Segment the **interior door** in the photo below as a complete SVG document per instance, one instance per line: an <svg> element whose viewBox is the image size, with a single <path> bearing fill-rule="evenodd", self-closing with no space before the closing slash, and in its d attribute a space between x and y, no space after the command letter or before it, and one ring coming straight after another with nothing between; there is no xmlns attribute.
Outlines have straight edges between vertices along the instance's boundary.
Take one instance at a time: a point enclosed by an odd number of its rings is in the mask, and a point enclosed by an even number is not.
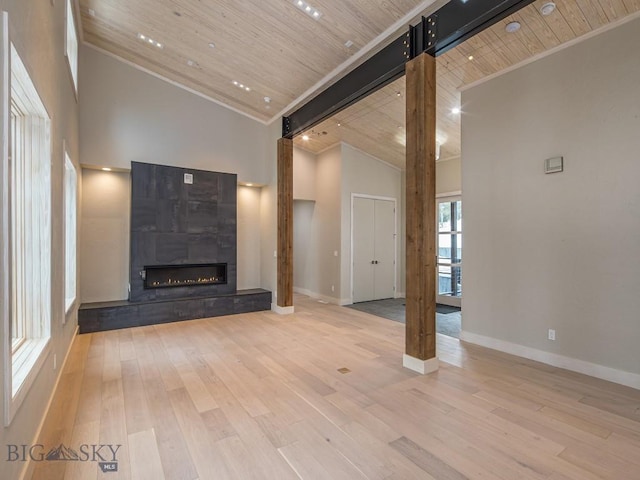
<svg viewBox="0 0 640 480"><path fill-rule="evenodd" d="M374 299L394 298L395 268L395 204L391 201L375 199L374 202L374 208L375 212L374 219Z"/></svg>
<svg viewBox="0 0 640 480"><path fill-rule="evenodd" d="M462 294L462 214L461 197L447 197L438 199L438 207L437 244L438 248L437 277L437 293L436 301L442 304L460 307Z"/></svg>
<svg viewBox="0 0 640 480"><path fill-rule="evenodd" d="M353 206L353 250L352 254L353 264L353 302L359 302L374 300L374 265L375 254L374 243L375 221L375 206L374 201L368 198L354 197Z"/></svg>
<svg viewBox="0 0 640 480"><path fill-rule="evenodd" d="M389 298L393 298L395 293L395 202L388 200L358 197L354 197L353 206L353 250L352 254L353 262L353 302L361 302Z"/></svg>

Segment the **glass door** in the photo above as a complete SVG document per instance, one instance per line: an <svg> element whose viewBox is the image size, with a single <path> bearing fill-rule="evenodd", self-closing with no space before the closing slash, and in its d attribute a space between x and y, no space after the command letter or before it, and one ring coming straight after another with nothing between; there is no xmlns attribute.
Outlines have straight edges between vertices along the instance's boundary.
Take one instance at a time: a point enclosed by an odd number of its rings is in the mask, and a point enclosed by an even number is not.
<svg viewBox="0 0 640 480"><path fill-rule="evenodd" d="M442 304L460 307L462 292L461 284L462 252L462 213L460 197L445 197L438 199L438 232L437 245L438 249L437 266L437 302Z"/></svg>

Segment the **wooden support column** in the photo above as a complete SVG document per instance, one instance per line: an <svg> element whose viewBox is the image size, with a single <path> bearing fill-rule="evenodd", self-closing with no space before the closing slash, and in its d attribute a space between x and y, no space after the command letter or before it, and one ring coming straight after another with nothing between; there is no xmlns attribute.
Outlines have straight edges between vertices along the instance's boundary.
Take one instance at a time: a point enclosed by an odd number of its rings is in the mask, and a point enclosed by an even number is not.
<svg viewBox="0 0 640 480"><path fill-rule="evenodd" d="M436 198L435 185L436 163L436 63L434 57L424 53L406 63L406 258L406 352L403 359L403 366L422 373L429 373L438 369L436 353Z"/></svg>
<svg viewBox="0 0 640 480"><path fill-rule="evenodd" d="M293 140L280 137L278 141L277 182L277 305L282 313L291 313L293 309Z"/></svg>

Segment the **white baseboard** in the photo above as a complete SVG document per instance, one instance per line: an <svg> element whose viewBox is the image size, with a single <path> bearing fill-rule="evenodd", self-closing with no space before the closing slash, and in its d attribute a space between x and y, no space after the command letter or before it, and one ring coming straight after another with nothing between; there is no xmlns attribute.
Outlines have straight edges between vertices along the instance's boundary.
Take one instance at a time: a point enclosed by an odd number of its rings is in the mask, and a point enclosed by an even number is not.
<svg viewBox="0 0 640 480"><path fill-rule="evenodd" d="M465 331L461 331L460 340L525 358L590 376L627 386L636 389L640 389L640 375L569 357L517 344L510 342Z"/></svg>
<svg viewBox="0 0 640 480"><path fill-rule="evenodd" d="M406 292L396 292L394 298L406 298Z"/></svg>
<svg viewBox="0 0 640 480"><path fill-rule="evenodd" d="M437 357L425 360L421 360L406 354L403 354L403 367L424 375L437 371L439 367L439 362Z"/></svg>
<svg viewBox="0 0 640 480"><path fill-rule="evenodd" d="M57 372L58 375L39 425L36 431L32 444L37 444L51 407L54 397L56 393L65 368L72 348L78 335L79 328L77 325L73 336L66 353L64 359ZM22 480L29 479L33 474L34 463L29 457L19 477Z"/></svg>
<svg viewBox="0 0 640 480"><path fill-rule="evenodd" d="M294 287L294 292L308 296L308 297L316 299L329 303L342 306L349 305L353 303L351 299L346 299L335 297L333 297L317 293L304 288Z"/></svg>
<svg viewBox="0 0 640 480"><path fill-rule="evenodd" d="M277 303L272 303L271 306L271 310L276 313L282 315L284 315L293 314L295 310L293 306L281 307L276 304Z"/></svg>

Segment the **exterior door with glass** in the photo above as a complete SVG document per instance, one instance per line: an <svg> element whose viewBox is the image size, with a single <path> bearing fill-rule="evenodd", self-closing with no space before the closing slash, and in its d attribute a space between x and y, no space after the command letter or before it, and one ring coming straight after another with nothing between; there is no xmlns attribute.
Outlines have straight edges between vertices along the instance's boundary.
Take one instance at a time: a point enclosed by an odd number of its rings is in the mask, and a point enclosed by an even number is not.
<svg viewBox="0 0 640 480"><path fill-rule="evenodd" d="M437 240L438 251L437 262L437 303L460 307L462 294L462 218L461 197L444 197L438 199Z"/></svg>

